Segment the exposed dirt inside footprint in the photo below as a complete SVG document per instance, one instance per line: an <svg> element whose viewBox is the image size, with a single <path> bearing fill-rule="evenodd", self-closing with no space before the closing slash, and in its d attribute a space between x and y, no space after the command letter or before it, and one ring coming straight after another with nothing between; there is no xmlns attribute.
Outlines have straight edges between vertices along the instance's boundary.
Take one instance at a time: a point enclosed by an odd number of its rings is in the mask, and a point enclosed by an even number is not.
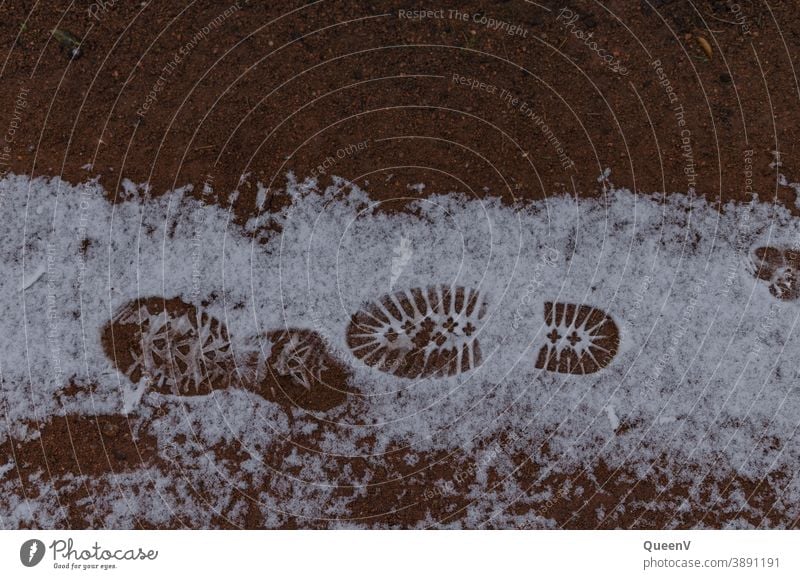
<svg viewBox="0 0 800 579"><path fill-rule="evenodd" d="M366 305L353 316L347 330L347 342L354 355L368 365L385 372L406 378L451 376L476 368L482 361L478 332L487 308L478 291L462 287L432 286L426 289L418 288L386 295Z"/></svg>
<svg viewBox="0 0 800 579"><path fill-rule="evenodd" d="M207 394L214 389L227 388L236 376L227 329L222 322L178 298L165 299L157 296L133 301L121 308L102 333L102 343L107 356L135 385L144 379L150 388L161 393L190 396Z"/></svg>
<svg viewBox="0 0 800 579"><path fill-rule="evenodd" d="M267 338L270 348L266 366L259 369L254 382L250 388L267 399L287 407L299 407L309 411L324 412L343 405L352 391L348 384L351 372L342 361L330 353L327 344L320 334L312 330L299 328L291 328L268 333Z"/></svg>
<svg viewBox="0 0 800 579"><path fill-rule="evenodd" d="M611 317L602 310L586 305L546 302L545 307L545 322L548 327L548 331L545 337L548 343L540 348L535 367L561 373L578 374L588 374L597 372L609 365L618 351L620 340L620 333L618 327Z"/></svg>

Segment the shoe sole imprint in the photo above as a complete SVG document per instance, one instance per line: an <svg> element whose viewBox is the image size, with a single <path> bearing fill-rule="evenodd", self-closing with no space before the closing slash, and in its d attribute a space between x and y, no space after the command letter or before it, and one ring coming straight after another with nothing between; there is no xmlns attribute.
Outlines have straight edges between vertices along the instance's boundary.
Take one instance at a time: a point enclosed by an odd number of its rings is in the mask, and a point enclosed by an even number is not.
<svg viewBox="0 0 800 579"><path fill-rule="evenodd" d="M584 375L597 372L608 366L618 351L620 339L619 328L610 316L600 309L585 305L545 302L545 322L548 327L546 338L549 342L539 349L535 367L553 372Z"/></svg>
<svg viewBox="0 0 800 579"><path fill-rule="evenodd" d="M477 290L441 285L389 293L365 305L352 317L347 329L346 338L348 346L356 357L369 366L400 377L409 378L452 376L478 367L482 361L480 345L476 336L486 312L486 305Z"/></svg>
<svg viewBox="0 0 800 579"><path fill-rule="evenodd" d="M161 393L191 396L208 394L211 390L226 388L235 374L230 341L225 325L214 317L177 298L166 300L160 296L132 301L121 308L103 331L103 344L107 355L118 369L127 375L134 384L145 378L149 383L149 387Z"/></svg>
<svg viewBox="0 0 800 579"><path fill-rule="evenodd" d="M351 371L337 358L330 353L322 336L314 330L299 328L288 328L283 330L269 332L266 337L270 345L266 366L262 365L258 370L255 391L267 399L272 401L313 411L326 411L343 404L346 400L349 392L347 385Z"/></svg>
<svg viewBox="0 0 800 579"><path fill-rule="evenodd" d="M750 259L750 269L753 276L768 283L769 291L774 297L786 301L797 300L800 296L800 252L791 249L771 246L763 246L755 249Z"/></svg>

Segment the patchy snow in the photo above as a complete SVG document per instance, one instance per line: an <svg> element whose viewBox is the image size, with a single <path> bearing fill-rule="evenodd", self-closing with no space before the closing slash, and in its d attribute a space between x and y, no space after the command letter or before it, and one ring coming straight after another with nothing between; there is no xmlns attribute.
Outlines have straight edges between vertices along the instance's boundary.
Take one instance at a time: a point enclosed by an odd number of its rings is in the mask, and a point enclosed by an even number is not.
<svg viewBox="0 0 800 579"><path fill-rule="evenodd" d="M147 187L123 181L125 201L111 206L95 181L74 187L60 180L11 176L0 181L0 197L5 218L0 228L2 388L0 406L13 439L29 439L27 423L63 413L129 413L147 419L164 455L172 454L183 470L173 477L149 467L109 476L122 493L93 499L107 502L105 525L125 528L141 518L155 525L169 517L163 504L196 525L207 525L213 513L245 508L232 490L247 476L270 481L260 497L265 526L277 526L289 516L334 519L347 516L345 500L332 491L336 484L367 485L372 472L330 474L323 454L294 455L285 460L292 473L272 472L262 459L276 441L316 429L299 411L290 417L280 407L244 390L217 391L191 400L141 390L113 367L100 346L100 330L119 308L138 296L179 297L225 322L235 350L270 331L291 327L312 328L354 370L352 385L359 393L346 408L329 413L339 427L324 436L322 450L332 455L359 456L359 440L374 436L374 455L398 444L420 451L471 447L472 441L495 432L548 433L551 449L562 459L550 468L562 471L603 458L610 466L634 465L643 472L660 455L700 465L701 475L712 474L721 455L739 474L757 479L778 468L800 468L800 448L795 439L800 420L798 303L776 300L747 270L750 249L761 244L798 246L800 224L787 211L759 202L715 210L702 199L680 194L644 196L611 187L602 201L563 196L508 207L495 198L469 199L459 194L436 195L415 202L416 214L388 215L361 190L342 180L321 192L313 181L298 182L290 176L285 188L294 202L276 215L258 214L241 227L232 223L229 209L207 205L186 196L189 187L152 200ZM436 284L476 288L489 305L479 334L484 362L478 367L452 377L408 380L372 368L349 353L344 332L353 313L391 288L408 289ZM593 375L564 375L534 368L535 356L546 332L544 301L587 304L607 312L623 331L619 353L608 367ZM60 510L45 491L53 484L43 475L38 499L25 498L0 485L0 526L15 527L33 520L40 526L56 525ZM500 524L516 525L514 517L498 514L515 493L492 494L479 487L489 468L502 468L505 457L481 454L466 525L479 525L490 516ZM208 450L221 442L238 442L248 457L232 465ZM209 504L195 504L182 489L195 484L213 490ZM92 393L60 398L57 394L68 384L93 385ZM800 488L794 483L785 487L785 504L800 505ZM263 206L267 191L258 184L257 206ZM622 424L638 424L621 436L613 432ZM521 434L513 446L530 453ZM173 443L182 433L187 444Z"/></svg>

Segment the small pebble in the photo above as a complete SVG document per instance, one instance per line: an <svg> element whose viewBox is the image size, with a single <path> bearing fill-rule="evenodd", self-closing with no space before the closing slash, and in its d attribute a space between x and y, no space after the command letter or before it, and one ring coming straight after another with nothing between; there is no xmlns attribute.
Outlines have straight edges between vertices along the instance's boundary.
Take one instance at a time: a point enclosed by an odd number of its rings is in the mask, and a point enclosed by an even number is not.
<svg viewBox="0 0 800 579"><path fill-rule="evenodd" d="M119 430L118 425L108 422L104 422L102 425L101 430L104 435L110 438L114 437L118 434Z"/></svg>
<svg viewBox="0 0 800 579"><path fill-rule="evenodd" d="M703 37L697 36L697 42L705 53L709 61L713 55L713 51L711 46L709 42Z"/></svg>

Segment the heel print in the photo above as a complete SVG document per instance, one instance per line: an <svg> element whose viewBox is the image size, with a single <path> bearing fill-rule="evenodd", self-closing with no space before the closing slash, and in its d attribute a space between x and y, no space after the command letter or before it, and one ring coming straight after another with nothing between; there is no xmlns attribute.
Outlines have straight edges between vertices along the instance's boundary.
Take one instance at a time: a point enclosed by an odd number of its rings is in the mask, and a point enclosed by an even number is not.
<svg viewBox="0 0 800 579"><path fill-rule="evenodd" d="M620 338L619 329L611 317L600 309L585 305L545 302L545 322L548 328L545 338L548 343L540 348L535 367L555 372L581 375L594 373L608 366L618 351Z"/></svg>
<svg viewBox="0 0 800 579"><path fill-rule="evenodd" d="M486 304L481 299L478 291L458 286L431 286L426 289L419 288L387 294L375 301L368 303L353 315L347 330L347 343L354 355L368 365L387 373L406 378L452 376L478 367L482 361L479 341L476 337L481 322L486 312Z"/></svg>
<svg viewBox="0 0 800 579"><path fill-rule="evenodd" d="M177 298L166 300L157 296L145 299L132 301L121 308L103 331L102 340L104 350L115 366L135 384L145 378L149 387L161 393L189 396L208 394L212 390L229 386L230 376L234 375L230 343L226 327L221 321Z"/></svg>
<svg viewBox="0 0 800 579"><path fill-rule="evenodd" d="M340 360L331 354L322 336L313 330L298 328L289 328L284 330L270 332L266 335L270 346L266 367L262 365L257 374L262 376L255 381L255 391L267 399L288 406L297 406L306 410L324 412L341 405L347 400L350 371Z"/></svg>

